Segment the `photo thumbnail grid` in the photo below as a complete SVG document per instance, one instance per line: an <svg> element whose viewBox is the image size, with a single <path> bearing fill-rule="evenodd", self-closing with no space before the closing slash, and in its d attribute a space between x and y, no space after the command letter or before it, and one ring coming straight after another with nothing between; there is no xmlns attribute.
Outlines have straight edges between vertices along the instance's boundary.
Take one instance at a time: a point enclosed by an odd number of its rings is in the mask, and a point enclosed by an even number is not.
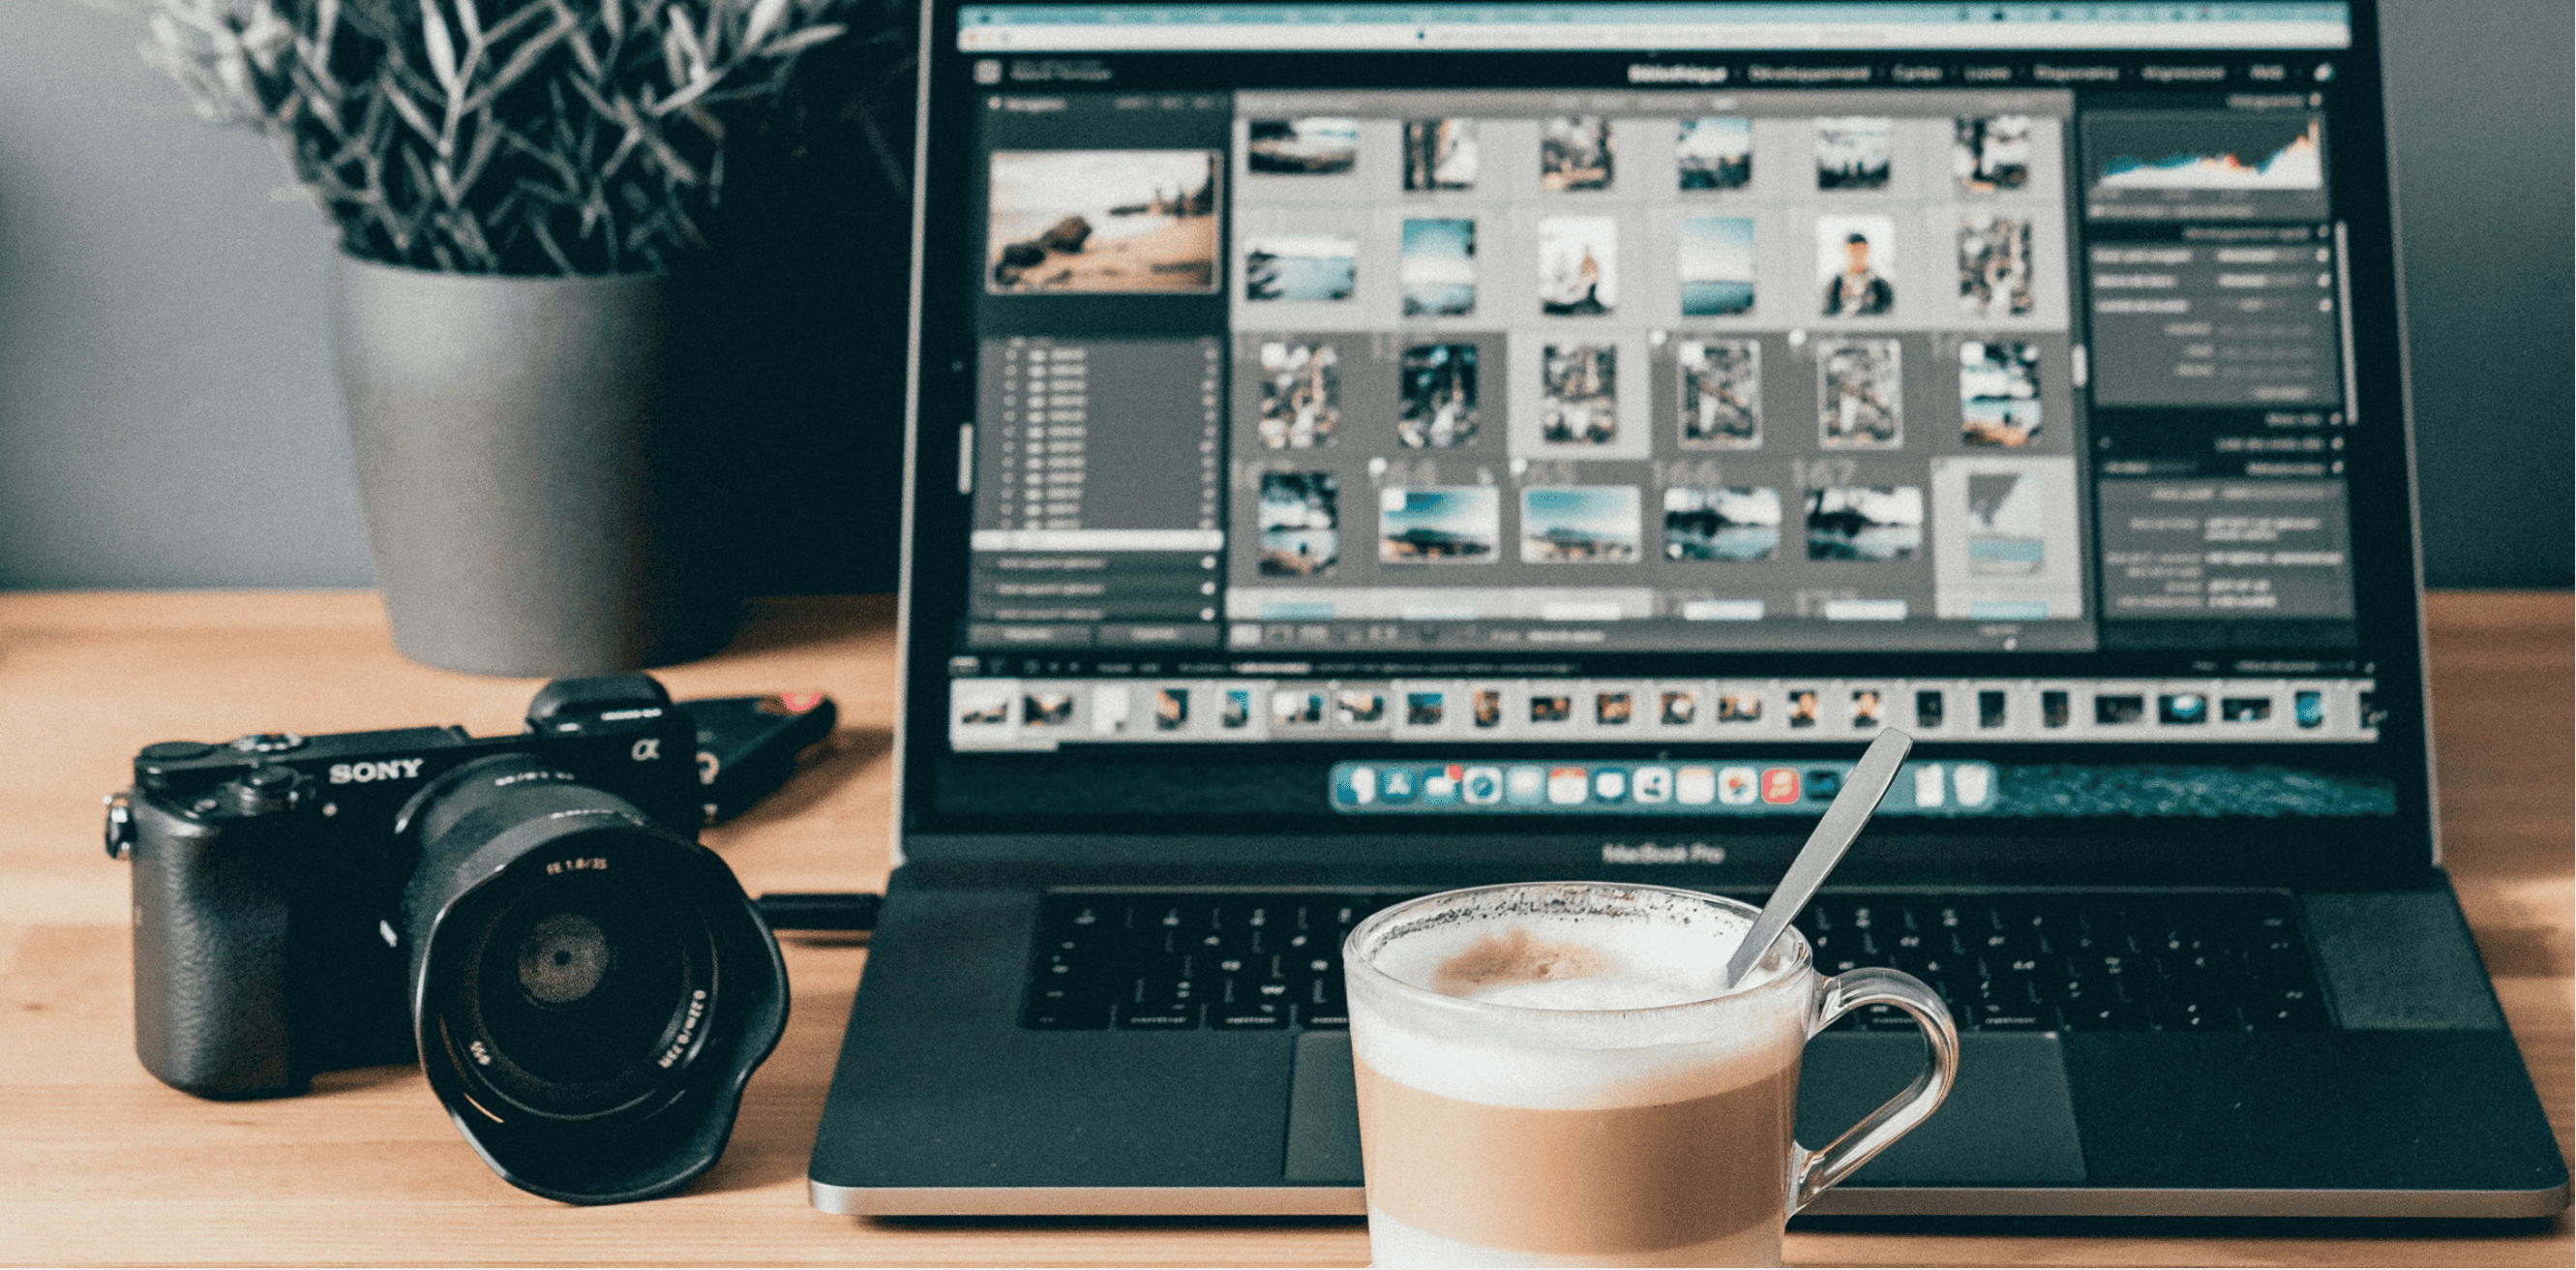
<svg viewBox="0 0 2576 1270"><path fill-rule="evenodd" d="M1272 585L1462 585L1485 564L1510 577L1616 575L1620 566L1791 561L1929 568L1928 468L1943 453L2068 452L2064 376L2068 296L2065 215L2057 189L2064 120L2021 113L1874 115L1769 114L1307 113L1268 102L1244 109L1232 196L1241 284L1228 292L1240 366L1260 368L1259 405L1238 390L1237 491L1261 494L1259 572ZM1327 480L1355 495L1327 509L1337 550L1281 561L1271 490ZM1840 480L1779 468L1800 455L1860 458ZM1730 465L1687 478L1666 474L1659 460L1700 454ZM1320 363L1303 390L1273 387L1275 365ZM1340 518L1375 503L1376 526ZM1360 361L1386 363L1388 373L1351 374Z"/></svg>

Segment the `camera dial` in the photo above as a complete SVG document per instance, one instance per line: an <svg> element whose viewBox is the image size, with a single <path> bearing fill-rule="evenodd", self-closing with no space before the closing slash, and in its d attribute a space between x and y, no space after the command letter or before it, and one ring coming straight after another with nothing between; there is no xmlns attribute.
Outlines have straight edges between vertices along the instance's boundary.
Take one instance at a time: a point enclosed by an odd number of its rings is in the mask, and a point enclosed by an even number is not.
<svg viewBox="0 0 2576 1270"><path fill-rule="evenodd" d="M294 769L280 766L260 766L236 778L225 787L235 811L244 815L261 815L288 810L300 803L303 792L303 779Z"/></svg>

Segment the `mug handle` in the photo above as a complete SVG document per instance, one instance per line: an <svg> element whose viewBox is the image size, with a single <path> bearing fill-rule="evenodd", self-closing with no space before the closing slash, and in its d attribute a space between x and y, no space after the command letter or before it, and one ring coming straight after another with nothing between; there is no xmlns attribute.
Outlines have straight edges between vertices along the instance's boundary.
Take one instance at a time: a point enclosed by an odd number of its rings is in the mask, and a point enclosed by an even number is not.
<svg viewBox="0 0 2576 1270"><path fill-rule="evenodd" d="M1793 1215L1932 1115L1955 1083L1959 1054L1957 1033L1945 1003L1915 977L1891 969L1863 968L1840 974L1822 984L1808 1032L1810 1038L1844 1015L1866 1005L1886 1003L1907 1011L1922 1030L1929 1049L1925 1065L1907 1088L1819 1150L1809 1151L1792 1141L1791 1158L1794 1189L1790 1210Z"/></svg>

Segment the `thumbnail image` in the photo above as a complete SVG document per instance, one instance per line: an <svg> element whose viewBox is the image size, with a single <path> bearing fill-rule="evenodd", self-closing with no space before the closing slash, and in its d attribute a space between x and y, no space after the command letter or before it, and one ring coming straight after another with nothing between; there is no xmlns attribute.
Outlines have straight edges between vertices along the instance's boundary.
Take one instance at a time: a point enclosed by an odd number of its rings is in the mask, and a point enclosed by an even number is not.
<svg viewBox="0 0 2576 1270"><path fill-rule="evenodd" d="M1533 694L1529 699L1531 723L1558 723L1570 721L1572 712L1572 697L1565 694Z"/></svg>
<svg viewBox="0 0 2576 1270"><path fill-rule="evenodd" d="M1856 689L1850 694L1852 727L1857 728L1876 728L1881 726L1882 697L1875 689Z"/></svg>
<svg viewBox="0 0 2576 1270"><path fill-rule="evenodd" d="M1406 695L1406 725L1414 727L1436 727L1442 723L1445 715L1445 694L1437 691L1411 692Z"/></svg>
<svg viewBox="0 0 2576 1270"><path fill-rule="evenodd" d="M1308 577L1328 569L1337 562L1337 476L1327 472L1264 472L1261 478L1259 506L1259 572L1266 576Z"/></svg>
<svg viewBox="0 0 2576 1270"><path fill-rule="evenodd" d="M1380 489L1380 560L1389 564L1454 563L1482 563L1494 560L1500 537L1500 490L1490 486L1390 488Z"/></svg>
<svg viewBox="0 0 2576 1270"><path fill-rule="evenodd" d="M1681 120L1676 148L1679 190L1728 190L1744 188L1749 182L1752 153L1750 119L1741 117L1712 117Z"/></svg>
<svg viewBox="0 0 2576 1270"><path fill-rule="evenodd" d="M1954 123L1953 172L1959 189L1973 194L2022 189L2029 177L2031 119L2021 115L1957 118Z"/></svg>
<svg viewBox="0 0 2576 1270"><path fill-rule="evenodd" d="M1893 292L1886 275L1895 269L1893 220L1886 216L1831 216L1816 221L1816 272L1821 288L1820 315L1826 317L1883 315L1893 307Z"/></svg>
<svg viewBox="0 0 2576 1270"><path fill-rule="evenodd" d="M2041 482L2015 471L1969 471L1964 482L1967 517L1967 573L1974 577L2028 578L2043 574L2048 566L2046 493Z"/></svg>
<svg viewBox="0 0 2576 1270"><path fill-rule="evenodd" d="M1614 311L1617 301L1617 221L1610 217L1550 217L1539 221L1538 278L1542 311L1550 315L1569 316L1605 315Z"/></svg>
<svg viewBox="0 0 2576 1270"><path fill-rule="evenodd" d="M1860 449L1895 449L1902 445L1901 347L1895 339L1817 340L1815 351L1819 367L1820 445L1829 448Z"/></svg>
<svg viewBox="0 0 2576 1270"><path fill-rule="evenodd" d="M1777 489L1753 487L1694 488L1670 487L1664 490L1664 556L1671 560L1763 560L1775 557L1780 541L1782 506Z"/></svg>
<svg viewBox="0 0 2576 1270"><path fill-rule="evenodd" d="M1339 421L1338 349L1330 344L1309 344L1275 341L1262 344L1259 351L1261 404L1257 430L1264 446L1271 449L1309 449L1331 444Z"/></svg>
<svg viewBox="0 0 2576 1270"><path fill-rule="evenodd" d="M1249 122L1247 165L1252 174L1319 175L1349 173L1354 167L1357 151L1357 120L1346 117L1307 117L1284 119L1256 119Z"/></svg>
<svg viewBox="0 0 2576 1270"><path fill-rule="evenodd" d="M1761 445L1760 344L1750 340L1720 341L1682 341L1677 349L1680 381L1680 444L1689 448L1751 449Z"/></svg>
<svg viewBox="0 0 2576 1270"><path fill-rule="evenodd" d="M1595 694L1595 720L1598 725L1621 726L1630 722L1634 715L1634 706L1632 694L1625 692L1605 692Z"/></svg>
<svg viewBox="0 0 2576 1270"><path fill-rule="evenodd" d="M1403 297L1402 310L1406 317L1466 315L1474 311L1476 291L1475 221L1463 219L1406 219L1403 224L1399 273Z"/></svg>
<svg viewBox="0 0 2576 1270"><path fill-rule="evenodd" d="M1344 690L1335 695L1336 716L1339 722L1348 725L1362 725L1382 722L1384 717L1384 695L1376 692Z"/></svg>
<svg viewBox="0 0 2576 1270"><path fill-rule="evenodd" d="M1745 723L1758 722L1762 716L1763 702L1761 693L1746 691L1719 694L1716 705L1716 720L1721 723Z"/></svg>
<svg viewBox="0 0 2576 1270"><path fill-rule="evenodd" d="M1641 558L1640 490L1632 486L1597 487L1527 487L1522 490L1521 559L1523 563L1634 562Z"/></svg>
<svg viewBox="0 0 2576 1270"><path fill-rule="evenodd" d="M2037 346L2024 342L1964 341L1961 346L1959 387L1963 420L1962 440L1971 446L2024 447L2039 433L2041 425Z"/></svg>
<svg viewBox="0 0 2576 1270"><path fill-rule="evenodd" d="M1245 689L1228 689L1223 692L1220 720L1221 728L1239 729L1249 725L1251 692Z"/></svg>
<svg viewBox="0 0 2576 1270"><path fill-rule="evenodd" d="M1356 239L1326 234L1264 236L1250 239L1245 264L1245 293L1247 301L1344 301L1351 296L1355 279Z"/></svg>
<svg viewBox="0 0 2576 1270"><path fill-rule="evenodd" d="M1681 313L1686 316L1710 316L1739 314L1750 310L1754 302L1754 259L1753 220L1745 217L1686 217L1680 220L1678 262Z"/></svg>
<svg viewBox="0 0 2576 1270"><path fill-rule="evenodd" d="M1816 151L1817 189L1822 190L1876 190L1885 188L1889 180L1892 121L1884 117L1843 117L1816 119Z"/></svg>
<svg viewBox="0 0 2576 1270"><path fill-rule="evenodd" d="M1188 722L1190 710L1190 690L1185 688L1162 688L1156 694L1154 717L1156 730L1175 731L1184 728Z"/></svg>
<svg viewBox="0 0 2576 1270"><path fill-rule="evenodd" d="M1474 437L1478 424L1477 347L1471 344L1433 344L1408 347L1401 356L1399 378L1401 401L1397 428L1399 441L1406 448L1445 448L1463 445Z"/></svg>
<svg viewBox="0 0 2576 1270"><path fill-rule="evenodd" d="M1092 707L1089 718L1093 735L1105 736L1125 731L1129 719L1131 700L1127 687L1121 685L1097 685L1091 693Z"/></svg>
<svg viewBox="0 0 2576 1270"><path fill-rule="evenodd" d="M1162 150L995 151L991 157L988 288L995 292L1101 293L1106 292L1210 293L1217 288L1217 186L1222 154L1216 150Z"/></svg>
<svg viewBox="0 0 2576 1270"><path fill-rule="evenodd" d="M1821 697L1818 690L1811 688L1793 688L1788 691L1789 707L1787 721L1791 728L1813 728L1816 724L1820 713Z"/></svg>
<svg viewBox="0 0 2576 1270"><path fill-rule="evenodd" d="M2016 316L2030 313L2033 304L2031 284L2031 229L2027 219L1977 214L1962 220L1958 231L1960 306L1962 313L1984 317Z"/></svg>
<svg viewBox="0 0 2576 1270"><path fill-rule="evenodd" d="M1686 726L1694 722L1697 716L1697 693L1686 690L1674 690L1660 693L1659 722L1665 726Z"/></svg>
<svg viewBox="0 0 2576 1270"><path fill-rule="evenodd" d="M1891 487L1827 487L1808 491L1806 526L1809 560L1891 561L1916 558L1923 544L1924 502L1920 486Z"/></svg>
<svg viewBox="0 0 2576 1270"><path fill-rule="evenodd" d="M961 690L957 695L958 721L964 725L998 725L1008 721L1010 690L1000 687L981 687Z"/></svg>
<svg viewBox="0 0 2576 1270"><path fill-rule="evenodd" d="M1467 190L1473 188L1477 177L1478 153L1472 120L1443 118L1405 121L1403 135L1403 188L1407 191Z"/></svg>
<svg viewBox="0 0 2576 1270"><path fill-rule="evenodd" d="M1500 726L1502 719L1502 694L1499 690L1482 689L1474 691L1471 697L1471 719L1474 727L1487 729Z"/></svg>
<svg viewBox="0 0 2576 1270"><path fill-rule="evenodd" d="M1072 693L1067 691L1025 693L1022 704L1022 719L1028 727L1059 727L1070 723L1074 701Z"/></svg>
<svg viewBox="0 0 2576 1270"><path fill-rule="evenodd" d="M1549 443L1608 445L1617 439L1616 347L1608 345L1548 345L1543 348L1542 369L1541 436Z"/></svg>
<svg viewBox="0 0 2576 1270"><path fill-rule="evenodd" d="M1324 720L1324 697L1322 692L1290 689L1274 691L1272 698L1272 721L1274 726L1289 727L1304 725L1320 725Z"/></svg>
<svg viewBox="0 0 2576 1270"><path fill-rule="evenodd" d="M1607 120L1597 116L1565 116L1541 120L1541 186L1548 192L1606 190L1612 187L1613 165L1611 127Z"/></svg>

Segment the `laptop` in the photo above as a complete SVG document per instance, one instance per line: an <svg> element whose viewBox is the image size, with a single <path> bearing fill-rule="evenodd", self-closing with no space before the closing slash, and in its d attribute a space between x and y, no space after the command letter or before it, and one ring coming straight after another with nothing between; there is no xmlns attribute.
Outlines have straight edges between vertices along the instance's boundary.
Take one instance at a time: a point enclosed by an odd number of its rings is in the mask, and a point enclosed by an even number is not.
<svg viewBox="0 0 2576 1270"><path fill-rule="evenodd" d="M1878 3L930 3L922 18L896 859L809 1170L817 1207L857 1214L1355 1214L1364 1210L1338 944L1357 917L1410 894L1521 878L1623 879L1760 898L1880 727L1916 738L1893 792L1802 924L1824 969L1891 964L1939 989L1963 1030L1961 1078L1943 1111L1810 1210L1846 1215L2539 1217L2567 1206L2569 1177L2444 873L2435 832L2404 366L2377 28L2367 1L2174 8ZM1811 1043L1799 1095L1803 1139L1825 1139L1892 1092L1921 1059L1910 1023L1856 1017Z"/></svg>

